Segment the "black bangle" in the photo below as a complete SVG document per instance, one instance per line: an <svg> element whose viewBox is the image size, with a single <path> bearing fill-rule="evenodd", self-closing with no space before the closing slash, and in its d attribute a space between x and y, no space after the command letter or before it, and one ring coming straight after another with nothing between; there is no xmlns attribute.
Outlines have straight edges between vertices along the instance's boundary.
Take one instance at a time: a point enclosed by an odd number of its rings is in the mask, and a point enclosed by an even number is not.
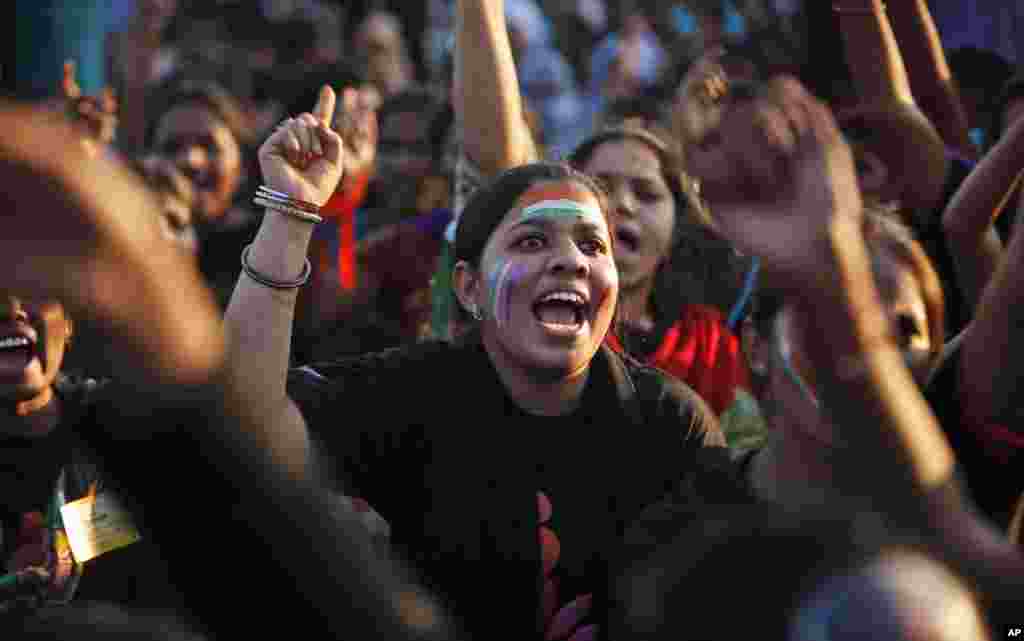
<svg viewBox="0 0 1024 641"><path fill-rule="evenodd" d="M302 272L297 279L290 281L279 281L268 277L255 270L249 263L248 257L252 246L251 243L243 249L241 255L241 263L243 271L249 278L258 283L270 288L282 290L299 288L308 281L312 271L309 259L307 258Z"/></svg>

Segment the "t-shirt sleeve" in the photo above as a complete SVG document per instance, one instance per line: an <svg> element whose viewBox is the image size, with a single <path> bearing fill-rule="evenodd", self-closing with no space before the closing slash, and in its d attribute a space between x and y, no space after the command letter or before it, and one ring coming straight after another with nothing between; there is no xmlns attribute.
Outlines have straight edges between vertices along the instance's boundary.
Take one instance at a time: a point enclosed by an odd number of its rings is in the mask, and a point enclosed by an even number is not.
<svg viewBox="0 0 1024 641"><path fill-rule="evenodd" d="M408 483L419 484L419 479L405 478L423 467L422 462L417 463L426 450L425 441L399 409L405 405L388 400L388 390L402 389L397 378L399 370L397 350L383 353L302 367L290 370L286 389L306 421L314 455L314 465L322 477L346 494L363 498L376 508L385 509L388 488Z"/></svg>

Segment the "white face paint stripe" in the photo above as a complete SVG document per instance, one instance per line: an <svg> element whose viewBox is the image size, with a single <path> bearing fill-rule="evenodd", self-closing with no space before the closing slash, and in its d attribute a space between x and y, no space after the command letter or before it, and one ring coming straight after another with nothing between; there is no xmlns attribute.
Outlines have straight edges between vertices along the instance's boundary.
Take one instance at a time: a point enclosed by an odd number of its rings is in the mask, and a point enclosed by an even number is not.
<svg viewBox="0 0 1024 641"><path fill-rule="evenodd" d="M509 279L509 272L514 264L512 261L507 261L503 267L497 278L496 289L494 300L494 310L495 319L499 325L503 324L507 310L507 303L505 294Z"/></svg>
<svg viewBox="0 0 1024 641"><path fill-rule="evenodd" d="M521 219L522 221L538 218L549 218L578 217L599 226L604 225L604 217L598 205L588 203L584 204L574 200L564 199L546 200L540 201L523 208Z"/></svg>

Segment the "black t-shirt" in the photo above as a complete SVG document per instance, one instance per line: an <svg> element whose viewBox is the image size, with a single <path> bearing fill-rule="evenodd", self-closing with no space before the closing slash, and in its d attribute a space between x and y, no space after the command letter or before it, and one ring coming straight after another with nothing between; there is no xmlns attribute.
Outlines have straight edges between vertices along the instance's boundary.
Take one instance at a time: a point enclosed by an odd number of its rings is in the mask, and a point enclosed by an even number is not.
<svg viewBox="0 0 1024 641"><path fill-rule="evenodd" d="M604 347L596 354L580 408L572 415L552 419L528 415L511 403L479 339L471 336L464 345L430 342L388 352L303 368L290 373L288 391L300 408L330 472L345 492L364 499L391 523L392 540L398 552L419 570L427 586L444 596L455 614L474 632L501 627L504 636L532 639L543 624L541 600L545 582L539 528L542 515L537 494L542 491L552 503L550 527L561 547L555 574L563 582L558 607L580 594L594 594L594 615L602 613L608 580L601 555L644 506L666 493L684 472L696 466L697 453L709 445L724 445L724 439L710 410L690 388L656 370L628 362Z"/></svg>
<svg viewBox="0 0 1024 641"><path fill-rule="evenodd" d="M61 501L56 497L60 491L64 504L84 497L95 482L97 494L116 493L107 483L100 469L78 437L79 430L90 429L89 425L116 421L116 400L104 394L104 386L90 379L71 379L62 376L55 387L61 403L61 421L55 429L45 436L36 438L0 438L0 514L3 538L0 544L2 574L25 568L26 559L54 549L53 516ZM167 576L166 566L155 545L144 539L81 563L81 575L74 588L50 595L59 602L70 595L76 601L99 601L140 608L180 610L180 597Z"/></svg>

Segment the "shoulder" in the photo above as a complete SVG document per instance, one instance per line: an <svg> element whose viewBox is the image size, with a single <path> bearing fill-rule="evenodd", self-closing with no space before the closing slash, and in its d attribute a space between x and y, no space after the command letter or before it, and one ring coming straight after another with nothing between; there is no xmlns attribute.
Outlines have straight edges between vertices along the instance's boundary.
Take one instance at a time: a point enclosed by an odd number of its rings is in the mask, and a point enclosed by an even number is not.
<svg viewBox="0 0 1024 641"><path fill-rule="evenodd" d="M626 355L615 354L623 363L636 390L635 407L640 419L646 423L652 420L659 424L666 424L682 429L685 440L694 440L705 446L725 446L725 439L714 413L700 395L684 382L658 368L643 364Z"/></svg>
<svg viewBox="0 0 1024 641"><path fill-rule="evenodd" d="M459 345L438 340L431 340L412 345L397 347L373 353L327 361L316 362L290 370L288 374L288 393L294 397L297 392L333 389L339 390L356 388L361 389L405 381L417 381L425 385L430 379L424 377L434 368L442 366L451 359L457 359L466 349Z"/></svg>

